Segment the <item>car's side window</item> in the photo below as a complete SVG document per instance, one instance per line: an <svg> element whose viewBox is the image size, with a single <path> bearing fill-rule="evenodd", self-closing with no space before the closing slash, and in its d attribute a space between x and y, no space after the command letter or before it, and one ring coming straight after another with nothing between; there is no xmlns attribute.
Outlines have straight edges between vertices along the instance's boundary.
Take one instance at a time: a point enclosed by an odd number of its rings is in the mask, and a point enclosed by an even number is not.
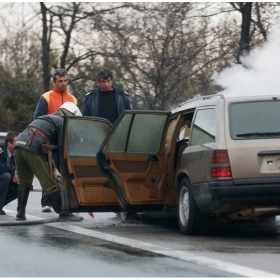
<svg viewBox="0 0 280 280"><path fill-rule="evenodd" d="M216 134L216 125L215 108L210 108L206 109L199 109L196 114L195 119L193 124L192 133L190 141L190 146L199 145L208 143L215 142Z"/></svg>
<svg viewBox="0 0 280 280"><path fill-rule="evenodd" d="M165 115L135 115L133 124L131 128L131 132L128 143L127 148L127 152L151 153L156 153L160 151L161 142L167 116ZM141 143L141 145L138 144Z"/></svg>
<svg viewBox="0 0 280 280"><path fill-rule="evenodd" d="M70 157L81 157L79 156L87 157L91 157L95 156L98 151L110 128L109 124L104 122L100 122L89 120L73 119L69 119L67 124L68 124L67 138L68 140L68 153Z"/></svg>
<svg viewBox="0 0 280 280"><path fill-rule="evenodd" d="M117 152L140 153L158 153L160 150L164 131L166 122L168 115L166 114L147 114L126 114L121 121L114 132L106 150L108 152Z"/></svg>

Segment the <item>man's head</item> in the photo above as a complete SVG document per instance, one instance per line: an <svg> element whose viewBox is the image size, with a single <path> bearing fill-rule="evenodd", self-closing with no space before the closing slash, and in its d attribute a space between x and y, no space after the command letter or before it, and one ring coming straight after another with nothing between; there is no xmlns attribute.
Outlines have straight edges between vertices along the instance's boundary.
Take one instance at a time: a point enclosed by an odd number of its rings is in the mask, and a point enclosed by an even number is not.
<svg viewBox="0 0 280 280"><path fill-rule="evenodd" d="M5 138L5 143L7 147L7 148L12 155L14 152L14 145L17 138L19 134L19 133L15 131L12 131L8 132Z"/></svg>
<svg viewBox="0 0 280 280"><path fill-rule="evenodd" d="M58 89L61 93L62 92L66 90L67 90L68 80L68 74L66 70L64 69L59 68L55 70L53 74L53 83L54 87Z"/></svg>
<svg viewBox="0 0 280 280"><path fill-rule="evenodd" d="M113 82L113 74L110 70L106 69L104 69L97 74L96 78L98 83L99 83L101 90L102 91L107 92L113 90L112 84Z"/></svg>

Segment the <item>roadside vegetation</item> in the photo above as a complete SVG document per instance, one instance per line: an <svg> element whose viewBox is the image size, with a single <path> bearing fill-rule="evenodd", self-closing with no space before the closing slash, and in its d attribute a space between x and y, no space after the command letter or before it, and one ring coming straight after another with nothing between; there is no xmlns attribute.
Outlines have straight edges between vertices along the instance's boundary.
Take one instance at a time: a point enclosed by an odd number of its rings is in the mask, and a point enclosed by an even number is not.
<svg viewBox="0 0 280 280"><path fill-rule="evenodd" d="M95 75L101 68L109 68L115 73L114 85L121 87L130 94L133 109L171 110L180 103L199 94L207 95L217 93L222 88L212 83L213 71L219 72L232 64L242 64L242 57L256 47L262 46L276 21L279 11L280 3L254 2L212 2L174 2L136 3L132 2L106 3L88 2L42 3L14 3L1 3L0 24L0 131L23 130L32 119L39 96L52 88L51 74L55 68L66 68L69 74L69 92L77 97L80 110L83 106L84 95L96 86Z"/></svg>

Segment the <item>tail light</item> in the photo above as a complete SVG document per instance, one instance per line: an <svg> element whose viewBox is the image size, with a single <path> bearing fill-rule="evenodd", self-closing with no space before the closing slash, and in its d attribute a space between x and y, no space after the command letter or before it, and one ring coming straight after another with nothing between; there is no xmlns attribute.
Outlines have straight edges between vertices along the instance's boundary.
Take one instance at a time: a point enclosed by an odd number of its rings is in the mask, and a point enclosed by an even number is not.
<svg viewBox="0 0 280 280"><path fill-rule="evenodd" d="M232 176L231 171L227 150L215 150L212 158L211 169L211 177L213 178L230 177Z"/></svg>

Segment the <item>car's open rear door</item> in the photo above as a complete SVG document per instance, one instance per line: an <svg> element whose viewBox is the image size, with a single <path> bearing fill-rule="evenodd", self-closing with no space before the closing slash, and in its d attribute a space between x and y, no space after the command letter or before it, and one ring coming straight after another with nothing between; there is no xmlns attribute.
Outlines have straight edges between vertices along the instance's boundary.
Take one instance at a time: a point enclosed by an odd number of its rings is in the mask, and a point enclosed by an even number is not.
<svg viewBox="0 0 280 280"><path fill-rule="evenodd" d="M121 211L116 195L113 190L112 186L106 175L99 170L96 163L96 154L111 127L111 123L104 119L89 117L71 117L65 117L62 145L61 169L62 181L62 204L63 210L69 210L73 212L82 212L93 211L97 212L106 211Z"/></svg>
<svg viewBox="0 0 280 280"><path fill-rule="evenodd" d="M170 113L157 111L128 111L120 117L106 138L101 147L100 151L97 155L97 163L101 171L106 173L111 182L116 193L120 204L124 211L129 211L162 210L168 201L168 197L166 165L166 137L168 128Z"/></svg>

